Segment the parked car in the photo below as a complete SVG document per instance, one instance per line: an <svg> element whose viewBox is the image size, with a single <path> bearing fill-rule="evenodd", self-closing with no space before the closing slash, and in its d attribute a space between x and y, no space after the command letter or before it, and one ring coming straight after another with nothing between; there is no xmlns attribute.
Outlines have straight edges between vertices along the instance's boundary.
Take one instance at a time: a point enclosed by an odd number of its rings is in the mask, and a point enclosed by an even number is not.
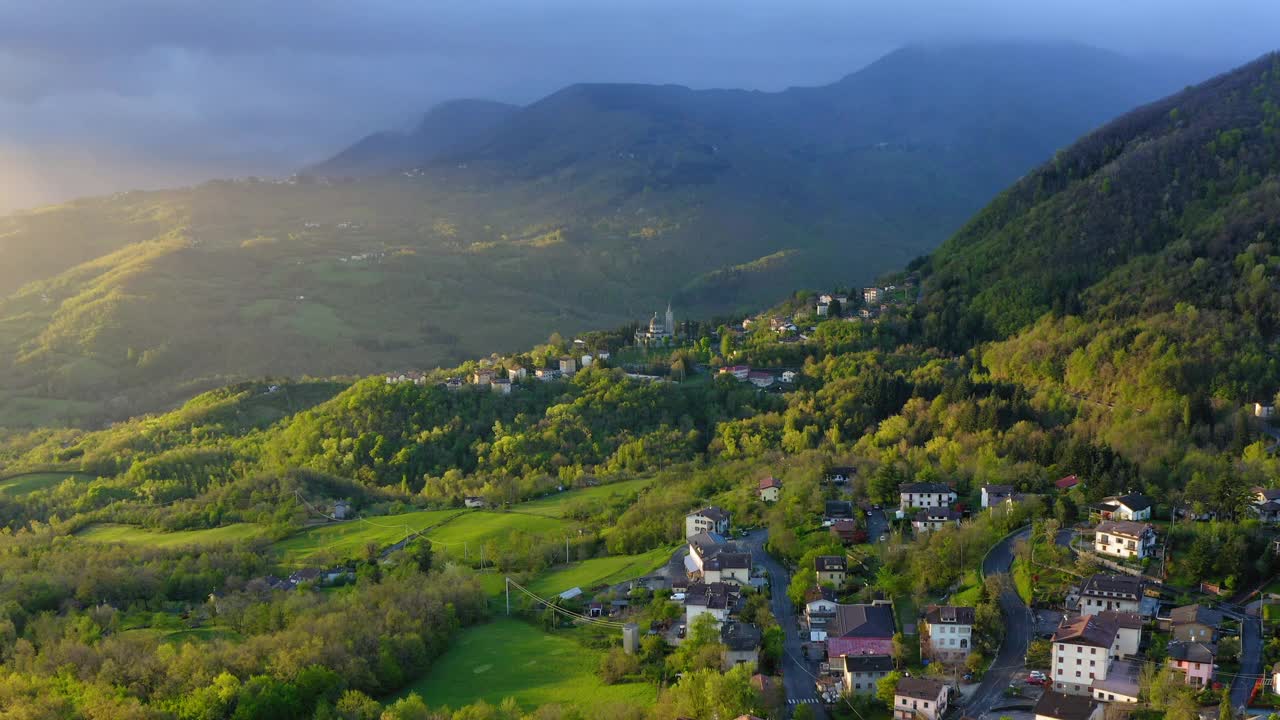
<svg viewBox="0 0 1280 720"><path fill-rule="evenodd" d="M684 601L686 597L686 593L681 592L677 592L670 595L670 600L675 602Z"/></svg>
<svg viewBox="0 0 1280 720"><path fill-rule="evenodd" d="M1047 679L1047 675L1042 671L1037 670L1033 670L1029 672L1028 679L1034 679L1042 681Z"/></svg>
<svg viewBox="0 0 1280 720"><path fill-rule="evenodd" d="M677 637L681 639L686 638L687 628L686 624L681 624L677 630Z"/></svg>

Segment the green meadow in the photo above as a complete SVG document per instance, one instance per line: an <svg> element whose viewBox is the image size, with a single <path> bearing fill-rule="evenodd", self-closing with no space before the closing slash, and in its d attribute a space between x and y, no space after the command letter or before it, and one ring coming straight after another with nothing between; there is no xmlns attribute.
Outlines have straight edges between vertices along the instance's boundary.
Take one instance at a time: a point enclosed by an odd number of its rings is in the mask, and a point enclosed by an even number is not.
<svg viewBox="0 0 1280 720"><path fill-rule="evenodd" d="M595 558L558 567L542 574L528 588L539 595L554 595L574 587L580 587L585 590L603 585L609 585L645 575L666 564L674 548L657 548L643 554L614 556Z"/></svg>
<svg viewBox="0 0 1280 720"><path fill-rule="evenodd" d="M598 666L602 653L585 647L571 638L573 631L545 632L525 622L502 617L494 621L467 629L458 636L444 656L438 659L428 674L403 693L416 692L432 707L448 706L457 707L481 700L496 704L510 697L526 708L555 703L570 705L581 710L590 718L592 711L614 705L647 706L655 700L656 688L644 683L605 685L598 678Z"/></svg>
<svg viewBox="0 0 1280 720"><path fill-rule="evenodd" d="M146 545L159 548L168 548L238 542L254 539L262 533L263 529L257 525L249 523L240 523L208 529L168 532L164 532L134 526L104 523L89 526L77 533L76 537L84 541L108 544Z"/></svg>
<svg viewBox="0 0 1280 720"><path fill-rule="evenodd" d="M0 494L15 496L58 486L67 479L72 479L78 482L91 481L92 477L86 474L70 472L33 472L7 477L0 480Z"/></svg>

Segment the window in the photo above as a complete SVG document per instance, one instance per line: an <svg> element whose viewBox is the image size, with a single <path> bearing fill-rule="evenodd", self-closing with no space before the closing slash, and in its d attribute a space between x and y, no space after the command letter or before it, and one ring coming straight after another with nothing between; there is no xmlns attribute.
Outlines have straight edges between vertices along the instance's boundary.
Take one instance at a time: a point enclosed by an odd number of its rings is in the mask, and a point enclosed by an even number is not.
<svg viewBox="0 0 1280 720"><path fill-rule="evenodd" d="M1076 671L1075 673L1075 677L1079 678L1081 677L1081 673L1080 671Z"/></svg>
<svg viewBox="0 0 1280 720"><path fill-rule="evenodd" d="M1096 648L1091 648L1090 650L1090 654L1092 655L1096 655Z"/></svg>

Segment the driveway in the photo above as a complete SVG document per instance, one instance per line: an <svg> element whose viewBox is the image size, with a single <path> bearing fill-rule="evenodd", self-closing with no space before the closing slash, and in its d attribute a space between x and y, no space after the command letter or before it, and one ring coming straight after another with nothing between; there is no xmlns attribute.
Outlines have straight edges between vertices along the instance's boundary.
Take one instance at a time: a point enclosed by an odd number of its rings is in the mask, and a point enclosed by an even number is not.
<svg viewBox="0 0 1280 720"><path fill-rule="evenodd" d="M1000 596L1000 605L1005 624L1005 634L994 662L964 709L966 715L978 717L993 710L995 706L1004 704L1003 691L1023 674L1025 667L1025 659L1031 635L1031 619L1029 610L1011 585ZM982 570L984 576L1010 572L1013 556L1013 545L1017 540L1029 537L1030 529L1026 528L1002 540L993 547L983 561Z"/></svg>
<svg viewBox="0 0 1280 720"><path fill-rule="evenodd" d="M882 535L887 534L889 530L889 522L883 510L878 509L868 510L867 523L867 530L870 543L877 543Z"/></svg>
<svg viewBox="0 0 1280 720"><path fill-rule="evenodd" d="M786 594L791 576L784 566L764 550L764 544L767 538L767 531L762 529L751 532L743 542L750 550L754 564L764 567L768 573L772 612L784 632L784 651L782 661L782 679L789 712L798 704L810 705L818 718L826 718L825 706L821 704L814 682L817 670L816 663L804 659L797 617Z"/></svg>

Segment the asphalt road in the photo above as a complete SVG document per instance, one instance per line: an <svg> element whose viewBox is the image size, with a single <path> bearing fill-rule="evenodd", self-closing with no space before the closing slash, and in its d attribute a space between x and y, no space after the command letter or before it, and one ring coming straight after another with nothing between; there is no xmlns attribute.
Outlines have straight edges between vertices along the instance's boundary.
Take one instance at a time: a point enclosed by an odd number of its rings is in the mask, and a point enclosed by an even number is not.
<svg viewBox="0 0 1280 720"><path fill-rule="evenodd" d="M791 577L787 569L763 548L768 532L762 529L750 533L744 541L751 553L754 564L764 567L768 572L772 612L784 631L784 654L782 660L782 678L789 712L798 704L809 704L818 718L826 718L825 708L821 703L815 687L816 664L804 660L797 616L786 593Z"/></svg>
<svg viewBox="0 0 1280 720"><path fill-rule="evenodd" d="M1023 675L1026 655L1032 633L1032 624L1029 610L1011 585L999 598L1006 631L996 658L974 694L970 697L964 711L967 716L979 717L1003 702L1003 690ZM1002 540L993 547L984 559L982 570L984 576L1010 572L1013 557L1013 546L1016 540L1029 537L1029 527Z"/></svg>
<svg viewBox="0 0 1280 720"><path fill-rule="evenodd" d="M1230 692L1231 702L1234 707L1240 708L1247 704L1256 678L1261 674L1261 655L1262 647L1260 619L1246 615L1241 623L1241 659L1239 675L1233 680Z"/></svg>

